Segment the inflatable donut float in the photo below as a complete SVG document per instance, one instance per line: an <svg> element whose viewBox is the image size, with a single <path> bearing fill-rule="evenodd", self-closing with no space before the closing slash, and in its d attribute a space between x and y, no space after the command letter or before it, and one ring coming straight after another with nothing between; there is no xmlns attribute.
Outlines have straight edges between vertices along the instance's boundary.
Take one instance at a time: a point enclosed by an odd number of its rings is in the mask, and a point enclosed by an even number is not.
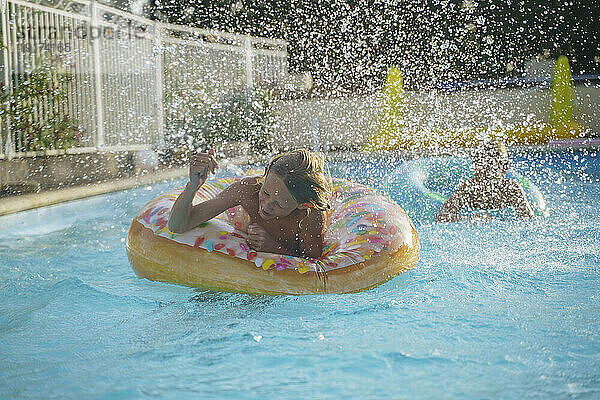
<svg viewBox="0 0 600 400"><path fill-rule="evenodd" d="M433 221L444 203L453 192L461 181L467 179L471 176L471 163L469 159L456 157L428 157L407 161L387 176L383 183L384 190L400 203L405 205L405 210L415 222ZM545 217L550 214L544 197L540 190L530 178L525 174L510 168L506 176L519 182L523 188L527 198L536 216ZM492 210L495 217L503 219L516 218L516 213L510 210Z"/></svg>
<svg viewBox="0 0 600 400"><path fill-rule="evenodd" d="M133 269L138 277L205 289L256 294L289 294L350 293L372 288L417 265L420 254L420 245L417 233L407 214L391 199L366 186L334 178L330 212L327 216L323 254L318 260L254 251L247 245L243 216L239 209L231 209L190 231L178 234L169 231L167 225L169 213L182 188L174 189L157 197L144 206L134 218L128 231L126 249ZM213 197L238 178L223 178L206 182L195 195L194 205Z"/></svg>

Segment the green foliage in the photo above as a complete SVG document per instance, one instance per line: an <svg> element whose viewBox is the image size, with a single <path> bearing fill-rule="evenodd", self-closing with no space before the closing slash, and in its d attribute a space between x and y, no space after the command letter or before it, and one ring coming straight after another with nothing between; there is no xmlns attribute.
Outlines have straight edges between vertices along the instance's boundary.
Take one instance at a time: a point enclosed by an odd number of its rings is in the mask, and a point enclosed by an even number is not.
<svg viewBox="0 0 600 400"><path fill-rule="evenodd" d="M247 142L252 150L257 151L269 150L272 144L273 116L270 101L266 92L256 91L240 91L225 97L222 101L207 107L188 120L182 130L178 130L171 138L171 142L177 146L185 146L192 150L205 150L211 147L218 147L225 146L230 142Z"/></svg>
<svg viewBox="0 0 600 400"><path fill-rule="evenodd" d="M211 108L210 117L212 123L204 133L204 137L208 145L213 146L224 140L235 141L248 141L252 149L259 150L267 149L270 145L271 141L272 118L269 100L265 92L253 92L249 93L241 92L226 98L217 107Z"/></svg>
<svg viewBox="0 0 600 400"><path fill-rule="evenodd" d="M58 149L65 149L76 146L80 143L82 133L76 120L69 117L66 113L68 94L68 83L74 77L63 69L59 60L46 57L39 57L34 60L35 65L31 72L23 75L12 91L4 90L0 97L1 104L0 113L3 118L7 118L12 134L16 137L20 136L24 139L17 142L16 152L33 151L40 151Z"/></svg>

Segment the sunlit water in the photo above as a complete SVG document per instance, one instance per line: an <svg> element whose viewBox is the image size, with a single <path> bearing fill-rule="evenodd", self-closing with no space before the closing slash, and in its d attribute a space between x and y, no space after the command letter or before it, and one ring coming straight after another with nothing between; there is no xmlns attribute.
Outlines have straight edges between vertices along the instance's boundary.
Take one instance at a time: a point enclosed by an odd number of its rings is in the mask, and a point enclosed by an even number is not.
<svg viewBox="0 0 600 400"><path fill-rule="evenodd" d="M149 200L183 181L168 182L0 218L0 398L257 398L396 398L419 399L449 398L470 399L493 398L600 398L600 221L600 156L595 151L517 155L514 164L529 174L547 198L551 216L531 221L495 221L485 224L456 223L443 225L415 220L423 249L418 267L370 291L350 295L288 296L269 297L211 292L137 279L127 260L124 242L129 223L139 208ZM383 183L401 162L384 158L373 161L334 162L332 172L386 190Z"/></svg>

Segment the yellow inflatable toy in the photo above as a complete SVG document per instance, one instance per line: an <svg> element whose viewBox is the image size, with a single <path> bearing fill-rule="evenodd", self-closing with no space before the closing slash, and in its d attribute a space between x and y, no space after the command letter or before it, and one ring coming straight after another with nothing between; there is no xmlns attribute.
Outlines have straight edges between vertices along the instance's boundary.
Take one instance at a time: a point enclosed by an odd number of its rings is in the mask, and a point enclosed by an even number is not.
<svg viewBox="0 0 600 400"><path fill-rule="evenodd" d="M590 132L589 128L575 122L573 108L575 97L574 85L569 62L565 56L561 56L557 60L554 67L552 90L552 100L550 112L549 123L539 122L534 124L495 129L485 127L451 130L431 129L427 132L417 132L414 127L408 127L404 123L406 108L402 76L399 70L395 68L390 69L383 92L383 109L374 134L363 149L368 151L449 147L474 147L480 142L482 137L486 137L490 140L502 141L510 145L531 145L546 144L553 140L575 139L584 137Z"/></svg>
<svg viewBox="0 0 600 400"><path fill-rule="evenodd" d="M215 290L262 294L293 294L344 293L361 291L374 287L415 266L419 260L420 244L416 230L406 213L392 200L363 185L342 180L335 179L332 201L332 210L328 216L323 254L319 259L306 259L284 255L256 252L248 247L243 222L237 219L237 209L231 209L197 228L181 235L168 231L167 224L171 207L183 188L175 189L154 199L144 206L134 219L128 232L126 246L129 259L136 274L141 278ZM196 195L195 203L214 197L237 178L225 178L205 183Z"/></svg>

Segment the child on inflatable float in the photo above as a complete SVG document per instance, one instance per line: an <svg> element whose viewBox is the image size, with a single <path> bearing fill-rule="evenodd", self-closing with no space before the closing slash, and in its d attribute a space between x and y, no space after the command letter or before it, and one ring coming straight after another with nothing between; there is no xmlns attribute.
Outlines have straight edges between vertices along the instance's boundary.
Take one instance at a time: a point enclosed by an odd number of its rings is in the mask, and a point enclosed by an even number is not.
<svg viewBox="0 0 600 400"><path fill-rule="evenodd" d="M420 256L420 244L417 232L408 215L391 199L366 186L338 178L329 179L322 156L301 149L278 156L269 163L264 174L253 176L226 177L207 181L207 177L217 169L215 153L212 149L207 153L197 154L191 158L187 187L175 188L154 198L141 208L131 223L125 244L131 265L138 277L205 289L256 294L290 294L294 295L355 292L370 289L416 266Z"/></svg>
<svg viewBox="0 0 600 400"><path fill-rule="evenodd" d="M489 210L502 209L512 207L518 215L524 218L534 218L535 214L527 199L524 189L517 181L506 177L509 165L509 159L506 147L503 143L495 142L484 142L478 147L472 161L472 166L474 177L460 182L455 191L443 205L436 218L436 222L455 222L467 218L474 220L481 219L489 219L488 214L460 214L464 209Z"/></svg>
<svg viewBox="0 0 600 400"><path fill-rule="evenodd" d="M331 193L331 182L325 174L324 158L303 148L273 158L266 169L263 177L247 177L234 182L215 197L196 205L192 205L195 194L206 181L210 173L215 173L218 166L213 148L207 153L197 153L190 159L189 180L184 191L179 195L171 211L168 221L169 230L176 233L186 232L230 209L241 206L249 218L249 223L246 227L248 234L247 240L250 247L257 251L289 255L293 256L318 258L322 255L323 248L325 213L329 208L329 200Z"/></svg>

